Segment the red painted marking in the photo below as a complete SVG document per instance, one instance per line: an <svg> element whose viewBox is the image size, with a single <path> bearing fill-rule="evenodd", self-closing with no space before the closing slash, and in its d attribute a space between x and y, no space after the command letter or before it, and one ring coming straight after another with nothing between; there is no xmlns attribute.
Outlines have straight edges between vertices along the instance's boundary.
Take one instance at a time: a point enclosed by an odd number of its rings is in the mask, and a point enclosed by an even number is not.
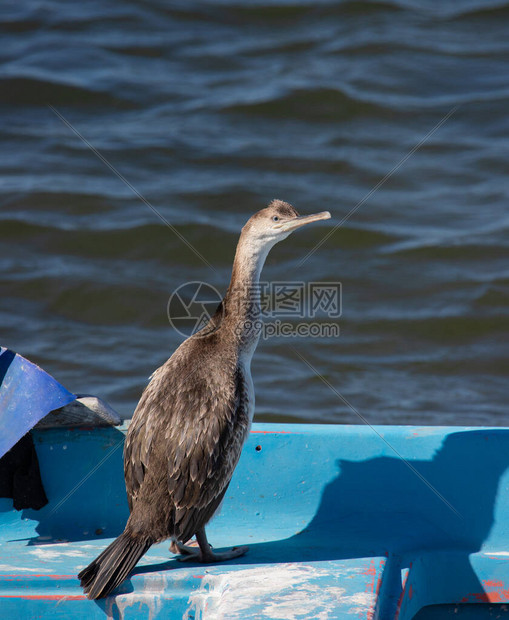
<svg viewBox="0 0 509 620"><path fill-rule="evenodd" d="M379 567L377 583L375 593L378 598L378 595L380 591L383 575L383 570L385 566L385 560L380 560Z"/></svg>
<svg viewBox="0 0 509 620"><path fill-rule="evenodd" d="M363 574L367 576L372 576L376 575L376 570L375 566L374 561L375 560L371 559L369 568L363 571L362 575ZM371 585L371 591L373 591L374 585L374 579Z"/></svg>
<svg viewBox="0 0 509 620"><path fill-rule="evenodd" d="M401 607L405 593L405 586L406 580L405 578L405 583L402 583L402 588L398 601L397 606L397 610L396 619L397 617L398 619L401 608Z"/></svg>
<svg viewBox="0 0 509 620"><path fill-rule="evenodd" d="M405 595L406 593L406 585L408 581L408 579L410 575L410 571L412 567L412 562L409 563L409 568L404 577L404 579L402 583L402 590L400 596L398 600L396 613L395 620L398 620L401 610L402 603Z"/></svg>
<svg viewBox="0 0 509 620"><path fill-rule="evenodd" d="M374 593L375 589L375 581L377 572L376 569L374 559L371 558L369 568L363 571L363 574L371 578L367 583L365 588L365 592L370 593ZM373 608L369 610L367 616L367 620L372 620L374 616L374 605ZM376 606L376 599L375 604Z"/></svg>
<svg viewBox="0 0 509 620"><path fill-rule="evenodd" d="M404 590L406 586L406 583L408 579L410 572L411 571L407 571L404 576L402 582L402 589Z"/></svg>
<svg viewBox="0 0 509 620"><path fill-rule="evenodd" d="M38 574L25 573L21 574L0 574L0 579L23 579L36 577L37 578L62 579L71 579L69 578L75 579L77 575L64 575L42 574Z"/></svg>
<svg viewBox="0 0 509 620"><path fill-rule="evenodd" d="M372 578L366 583L365 592L374 594L374 600L371 608L366 615L367 620L373 620L381 586L383 577L383 568L385 565L385 559L381 559L377 570L374 559L371 559L369 567L363 571L363 574Z"/></svg>
<svg viewBox="0 0 509 620"><path fill-rule="evenodd" d="M460 602L464 603L473 602L471 601L486 603L505 603L509 601L509 589L503 589L504 584L502 581L488 580L483 580L483 585L487 588L496 588L495 590L469 593L467 596L463 597Z"/></svg>
<svg viewBox="0 0 509 620"><path fill-rule="evenodd" d="M411 600L413 596L413 588L412 584L410 584L408 592L408 596L409 600Z"/></svg>
<svg viewBox="0 0 509 620"><path fill-rule="evenodd" d="M404 596L404 589L402 589L397 604L396 612L395 616L395 620L398 620L400 615L401 607Z"/></svg>
<svg viewBox="0 0 509 620"><path fill-rule="evenodd" d="M204 575L192 575L193 578L202 579L206 576Z"/></svg>
<svg viewBox="0 0 509 620"><path fill-rule="evenodd" d="M6 595L0 594L0 598L15 598L19 599L40 600L85 600L87 597L84 595Z"/></svg>
<svg viewBox="0 0 509 620"><path fill-rule="evenodd" d="M508 600L507 597L507 593L504 593L504 596L497 592L492 592L490 593L486 593L487 599L490 602L497 603L501 603Z"/></svg>
<svg viewBox="0 0 509 620"><path fill-rule="evenodd" d="M502 581L488 580L483 580L483 585L487 587L498 587L502 588L504 584L503 583Z"/></svg>
<svg viewBox="0 0 509 620"><path fill-rule="evenodd" d="M470 593L460 601L466 603L472 602L472 599L479 602L486 603L491 602L496 603L501 602L501 598L498 592L494 592L490 593L483 592L479 593Z"/></svg>

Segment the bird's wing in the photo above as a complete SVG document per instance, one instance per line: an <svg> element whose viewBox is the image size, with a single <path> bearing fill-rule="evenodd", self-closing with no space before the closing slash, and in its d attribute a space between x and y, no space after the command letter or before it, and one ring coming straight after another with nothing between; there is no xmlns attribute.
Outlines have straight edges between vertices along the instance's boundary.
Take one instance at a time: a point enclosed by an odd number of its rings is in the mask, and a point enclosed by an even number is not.
<svg viewBox="0 0 509 620"><path fill-rule="evenodd" d="M145 477L145 473L149 463L150 445L152 441L153 437L147 430L147 419L140 415L136 417L133 416L125 442L124 449L124 470L128 503L131 512L133 500L136 497Z"/></svg>
<svg viewBox="0 0 509 620"><path fill-rule="evenodd" d="M161 432L166 427L175 428L179 423L178 417L179 407L174 406L175 393L178 395L178 386L175 386L175 378L181 375L178 365L170 359L154 372L139 401L130 423L124 446L124 471L129 508L132 512L133 503L136 499L144 481L149 465L152 469L162 466L154 461L158 458L164 457L164 449L160 449Z"/></svg>
<svg viewBox="0 0 509 620"><path fill-rule="evenodd" d="M211 518L223 498L239 458L249 426L248 404L241 370L237 368L231 377L230 384L222 393L208 389L196 390L202 396L198 411L187 418L191 422L182 428L177 441L168 443L168 489L175 512L175 531L178 538L185 542Z"/></svg>
<svg viewBox="0 0 509 620"><path fill-rule="evenodd" d="M249 427L248 396L245 389L245 383L241 368L232 368L221 377L213 377L203 372L191 372L172 358L154 374L140 400L130 425L124 448L124 469L129 507L131 511L136 500L143 497L150 487L158 496L166 488L166 498L164 503L172 514L167 515L178 538L187 540L196 532L195 525L203 526L212 516L225 493L238 460Z"/></svg>

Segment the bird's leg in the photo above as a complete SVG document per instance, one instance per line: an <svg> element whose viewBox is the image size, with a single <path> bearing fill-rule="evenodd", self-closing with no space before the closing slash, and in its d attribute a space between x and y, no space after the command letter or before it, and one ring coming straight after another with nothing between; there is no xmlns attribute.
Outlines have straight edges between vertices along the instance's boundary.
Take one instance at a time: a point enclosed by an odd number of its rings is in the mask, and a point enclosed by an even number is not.
<svg viewBox="0 0 509 620"><path fill-rule="evenodd" d="M206 537L205 528L203 528L196 533L196 539L200 548L200 554L199 561L203 563L214 563L229 560L244 555L248 550L247 546L234 547L228 551L222 552L214 552Z"/></svg>
<svg viewBox="0 0 509 620"><path fill-rule="evenodd" d="M198 555L200 551L198 547L194 546L189 546L173 539L169 548L171 552L178 555L179 554L189 556Z"/></svg>
<svg viewBox="0 0 509 620"><path fill-rule="evenodd" d="M202 563L214 563L229 560L244 555L248 550L247 546L234 547L228 551L222 552L214 552L206 537L205 529L203 528L196 533L196 539L200 548L186 546L173 540L169 549L174 553L180 553L186 557L179 558L180 561L194 561Z"/></svg>

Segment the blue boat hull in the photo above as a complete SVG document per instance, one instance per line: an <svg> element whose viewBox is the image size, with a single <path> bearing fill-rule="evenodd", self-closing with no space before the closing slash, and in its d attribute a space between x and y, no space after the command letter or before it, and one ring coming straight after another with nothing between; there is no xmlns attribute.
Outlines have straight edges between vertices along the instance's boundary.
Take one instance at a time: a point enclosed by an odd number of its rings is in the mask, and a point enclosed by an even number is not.
<svg viewBox="0 0 509 620"><path fill-rule="evenodd" d="M509 601L509 429L381 426L281 425L255 424L221 510L208 527L209 539L216 548L248 543L250 550L246 556L221 565L202 565L177 562L168 549L168 543L153 546L115 596L93 602L84 598L75 575L123 529L128 513L123 479L122 450L125 428L54 430L33 432L49 504L41 510L12 511L12 500L0 500L0 617L125 618L298 618L388 618L411 619L426 605L488 603L501 604Z"/></svg>

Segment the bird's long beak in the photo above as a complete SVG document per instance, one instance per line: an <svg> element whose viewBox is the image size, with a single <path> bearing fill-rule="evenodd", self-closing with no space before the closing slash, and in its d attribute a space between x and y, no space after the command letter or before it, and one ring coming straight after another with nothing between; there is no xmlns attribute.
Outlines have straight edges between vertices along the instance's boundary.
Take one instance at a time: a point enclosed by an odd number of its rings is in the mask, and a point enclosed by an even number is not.
<svg viewBox="0 0 509 620"><path fill-rule="evenodd" d="M282 223L282 227L284 231L292 231L305 225L316 221L330 219L331 217L330 212L325 211L319 213L303 216L299 216L297 217Z"/></svg>

